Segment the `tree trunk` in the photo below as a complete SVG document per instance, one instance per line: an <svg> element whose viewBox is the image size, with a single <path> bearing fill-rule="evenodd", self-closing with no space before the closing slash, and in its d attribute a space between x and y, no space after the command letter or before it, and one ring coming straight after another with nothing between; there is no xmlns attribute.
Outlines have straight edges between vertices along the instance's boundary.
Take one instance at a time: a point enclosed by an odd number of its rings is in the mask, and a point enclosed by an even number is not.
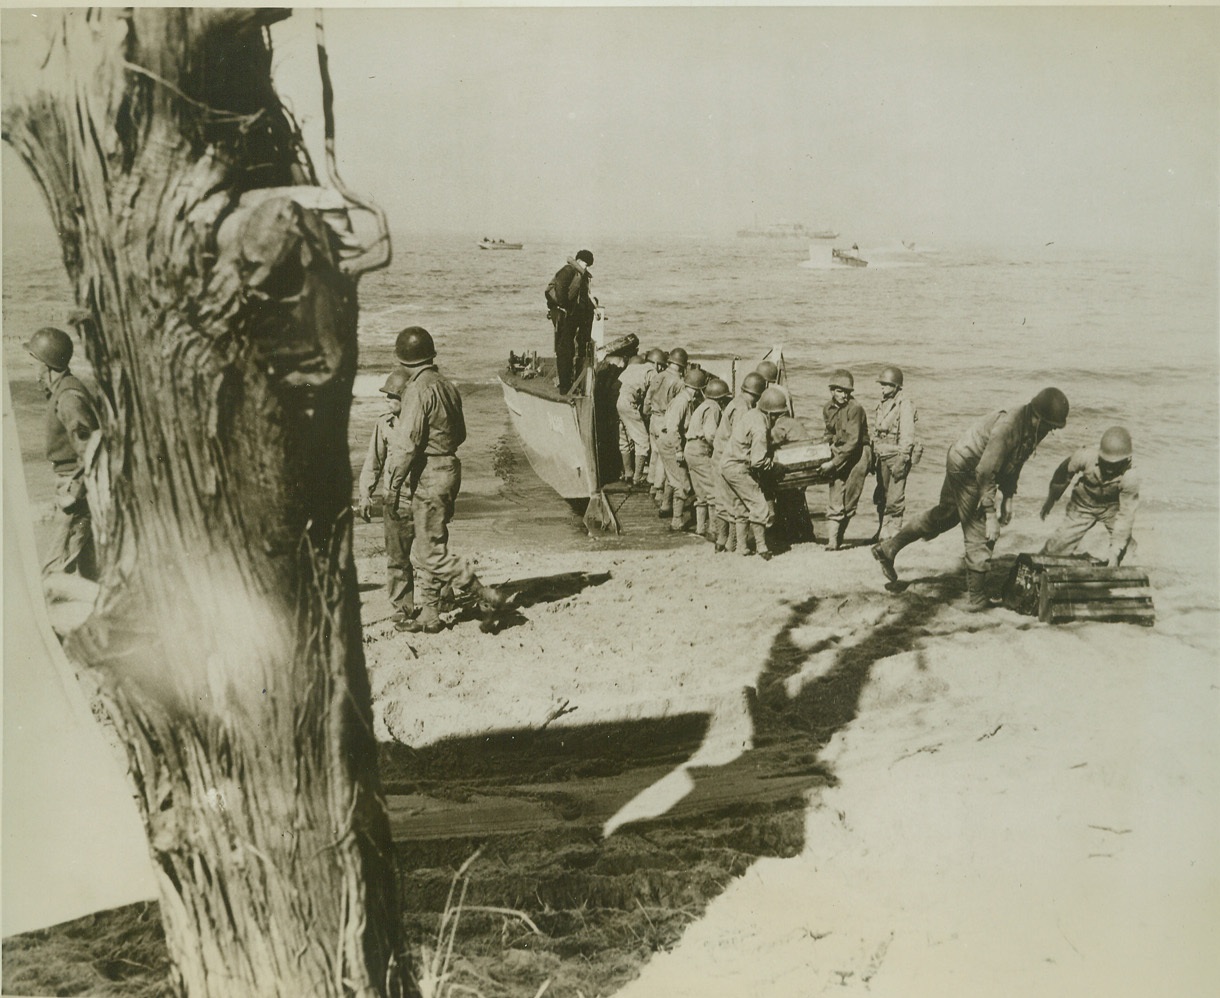
<svg viewBox="0 0 1220 998"><path fill-rule="evenodd" d="M356 277L344 268L343 246L298 134L271 87L268 26L288 13L258 9L112 9L5 13L4 135L28 164L46 196L85 321L82 330L102 395L103 446L90 470L95 527L103 565L95 613L67 642L69 653L92 670L126 750L157 873L176 989L192 996L396 995L415 992L401 946L396 874L376 764L353 556L347 426L356 354Z"/></svg>

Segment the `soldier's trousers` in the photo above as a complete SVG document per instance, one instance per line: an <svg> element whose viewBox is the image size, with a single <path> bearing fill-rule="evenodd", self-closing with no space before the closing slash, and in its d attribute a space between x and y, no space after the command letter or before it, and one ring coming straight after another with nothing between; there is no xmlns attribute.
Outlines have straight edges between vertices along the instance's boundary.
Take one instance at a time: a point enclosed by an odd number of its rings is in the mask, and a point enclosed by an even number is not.
<svg viewBox="0 0 1220 998"><path fill-rule="evenodd" d="M871 461L871 448L865 445L855 462L837 472L829 482L829 492L826 516L828 520L836 521L847 520L855 515Z"/></svg>
<svg viewBox="0 0 1220 998"><path fill-rule="evenodd" d="M946 465L946 473L937 505L921 514L905 526L899 536L908 535L929 540L960 524L963 534L966 568L971 571L986 572L989 566L994 545L986 540L986 514L978 505L981 496L974 469L968 466L950 449Z"/></svg>
<svg viewBox="0 0 1220 998"><path fill-rule="evenodd" d="M470 586L475 576L469 563L449 550L448 544L449 536L448 525L453 516L455 500L460 490L461 478L461 462L456 456L428 456L418 476L411 502L411 511L414 527L414 539L410 553L410 561L416 576L420 605L437 605L442 587L447 583L457 588Z"/></svg>
<svg viewBox="0 0 1220 998"><path fill-rule="evenodd" d="M901 468L905 463L905 455L888 455L883 457L878 455L876 466L876 485L873 496L873 501L879 512L888 520L901 520L905 512L905 489L909 471L900 478L895 478L895 468Z"/></svg>
<svg viewBox="0 0 1220 998"><path fill-rule="evenodd" d="M617 406L617 411L621 427L634 449L636 456L647 456L650 452L650 441L648 429L639 410L629 403L620 400Z"/></svg>
<svg viewBox="0 0 1220 998"><path fill-rule="evenodd" d="M67 512L57 505L54 509L51 536L48 547L48 556L41 567L43 576L57 573L76 574L91 580L96 580L98 576L96 553L93 539L91 519L83 499L79 504L81 511Z"/></svg>
<svg viewBox="0 0 1220 998"><path fill-rule="evenodd" d="M691 479L687 468L679 462L679 455L677 449L666 442L661 442L660 449L660 454L664 469L665 482L674 489L674 498L684 503L692 497ZM663 435L662 441L666 439Z"/></svg>
<svg viewBox="0 0 1220 998"><path fill-rule="evenodd" d="M410 558L415 532L412 506L400 509L399 513L394 513L391 502L386 501L383 506L383 528L387 562L387 591L391 604L397 609L413 607L414 589L414 573Z"/></svg>
<svg viewBox="0 0 1220 998"><path fill-rule="evenodd" d="M1075 553L1086 533L1098 523L1102 523L1111 537L1118 510L1117 505L1091 509L1084 508L1069 499L1063 522L1047 541L1042 550L1045 555L1064 556Z"/></svg>
<svg viewBox="0 0 1220 998"><path fill-rule="evenodd" d="M661 430L664 420L664 414L652 414L648 427L651 451L651 457L649 469L649 481L653 488L659 489L664 487L666 483L666 476L664 468L664 463L660 455Z"/></svg>
<svg viewBox="0 0 1220 998"><path fill-rule="evenodd" d="M688 442L684 451L696 506L713 507L716 503L716 489L711 454L705 442Z"/></svg>
<svg viewBox="0 0 1220 998"><path fill-rule="evenodd" d="M769 527L774 523L774 507L766 498L760 486L744 463L737 461L724 461L721 469L727 488L731 504L730 511L733 519L737 521L747 521Z"/></svg>

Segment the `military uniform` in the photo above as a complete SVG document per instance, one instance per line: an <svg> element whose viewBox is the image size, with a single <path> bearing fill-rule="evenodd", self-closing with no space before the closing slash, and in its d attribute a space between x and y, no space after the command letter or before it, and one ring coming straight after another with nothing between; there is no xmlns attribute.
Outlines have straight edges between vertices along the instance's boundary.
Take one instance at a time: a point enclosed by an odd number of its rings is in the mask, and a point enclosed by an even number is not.
<svg viewBox="0 0 1220 998"><path fill-rule="evenodd" d="M414 533L410 554L420 606L436 607L445 582L458 587L467 587L477 580L469 563L448 550L448 529L461 483L461 464L456 452L467 437L461 398L456 387L432 365L408 369L412 377L403 392L401 412L389 440L388 473L391 499L404 490L409 494Z"/></svg>
<svg viewBox="0 0 1220 998"><path fill-rule="evenodd" d="M359 494L362 500L371 503L378 486L383 485L383 531L387 562L387 593L394 608L409 615L414 610L414 574L410 559L414 528L410 505L404 506L393 501L388 479L387 468L389 444L398 420L396 413L386 412L380 416L375 424L359 479Z"/></svg>
<svg viewBox="0 0 1220 998"><path fill-rule="evenodd" d="M660 440L660 448L668 486L673 490L673 501L675 505L675 522L694 494L684 452L688 425L696 403L694 390L683 387L673 397L666 409Z"/></svg>
<svg viewBox="0 0 1220 998"><path fill-rule="evenodd" d="M840 530L855 514L871 460L866 413L858 403L849 398L845 404L838 406L833 400L825 405L823 412L825 427L824 442L831 444L832 462L829 466L829 493L826 517Z"/></svg>
<svg viewBox="0 0 1220 998"><path fill-rule="evenodd" d="M722 465L722 474L727 485L733 519L738 525L747 522L767 527L772 524L774 517L773 505L767 500L755 477L758 470L764 467L771 450L770 429L766 415L756 408L751 408L736 416L725 447ZM742 539L739 532L738 545L740 549Z"/></svg>
<svg viewBox="0 0 1220 998"><path fill-rule="evenodd" d="M1099 448L1086 446L1076 451L1067 463L1068 475L1078 477L1066 509L1064 522L1044 545L1043 553L1050 555L1069 555L1074 553L1087 531L1100 522L1105 526L1110 536L1108 560L1113 565L1120 563L1130 543L1134 519L1139 503L1139 480L1129 463L1124 471L1109 478L1103 477L1099 462Z"/></svg>
<svg viewBox="0 0 1220 998"><path fill-rule="evenodd" d="M717 517L729 525L734 522L733 506L734 502L733 494L724 476L723 467L724 456L732 430L738 417L745 412L749 411L754 403L753 397L743 392L731 399L722 411L719 424L713 442L712 459L711 463L715 490Z"/></svg>
<svg viewBox="0 0 1220 998"><path fill-rule="evenodd" d="M672 367L666 367L663 371L659 372L648 389L646 399L646 409L649 414L649 429L650 441L654 457L650 470L649 479L654 491L663 494L662 508L666 508L672 498L667 482L664 461L659 457L665 414L670 402L683 386L683 376Z"/></svg>
<svg viewBox="0 0 1220 998"><path fill-rule="evenodd" d="M701 508L709 512L714 508L716 500L716 484L712 464L712 454L715 437L722 418L722 407L715 399L705 399L696 407L691 415L686 434L684 453L694 495L696 510Z"/></svg>
<svg viewBox="0 0 1220 998"><path fill-rule="evenodd" d="M872 430L872 443L876 460L877 483L873 495L873 502L877 509L880 527L879 532L882 537L892 536L901 527L905 511L905 488L914 450L917 415L914 404L899 389L893 397L881 400L876 407Z"/></svg>
<svg viewBox="0 0 1220 998"><path fill-rule="evenodd" d="M642 469L651 451L648 429L644 417L645 394L655 374L655 365L645 364L628 364L619 377L619 390L616 407L620 423L620 449L632 455L637 469ZM624 475L630 472L631 468L624 468ZM630 447L624 445L623 436Z"/></svg>
<svg viewBox="0 0 1220 998"><path fill-rule="evenodd" d="M554 343L559 390L566 393L572 386L576 377L588 359L589 338L594 312L594 307L588 288L592 276L583 261L570 258L556 273L547 287L545 294L554 327Z"/></svg>
<svg viewBox="0 0 1220 998"><path fill-rule="evenodd" d="M57 480L52 535L42 570L44 575L55 573L77 574L89 579L97 579L98 568L84 478L84 457L90 438L100 425L91 399L83 383L67 371L52 376L46 422L46 455L52 466Z"/></svg>

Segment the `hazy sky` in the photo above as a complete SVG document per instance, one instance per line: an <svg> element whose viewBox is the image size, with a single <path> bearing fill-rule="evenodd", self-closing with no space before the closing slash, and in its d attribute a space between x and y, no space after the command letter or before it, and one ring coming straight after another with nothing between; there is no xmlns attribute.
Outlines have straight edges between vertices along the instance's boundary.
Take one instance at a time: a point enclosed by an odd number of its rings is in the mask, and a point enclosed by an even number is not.
<svg viewBox="0 0 1220 998"><path fill-rule="evenodd" d="M336 97L339 167L348 184L383 204L396 231L444 229L511 239L547 234L583 242L603 235L663 232L729 234L739 227L783 219L833 227L859 240L1012 242L1216 250L1220 136L1220 10L1204 8L678 8L624 8L327 10L324 16ZM321 121L311 10L275 29L277 80L312 140ZM5 153L5 209L13 212L12 171L15 157Z"/></svg>

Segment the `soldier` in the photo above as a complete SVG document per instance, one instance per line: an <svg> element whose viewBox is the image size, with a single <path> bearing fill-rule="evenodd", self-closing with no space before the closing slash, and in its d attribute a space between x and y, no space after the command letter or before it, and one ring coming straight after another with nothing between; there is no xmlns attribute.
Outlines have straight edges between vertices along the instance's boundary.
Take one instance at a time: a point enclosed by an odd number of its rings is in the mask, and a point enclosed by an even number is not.
<svg viewBox="0 0 1220 998"><path fill-rule="evenodd" d="M410 560L414 531L410 506L391 509L389 485L385 475L389 444L401 410L401 396L409 379L406 370L399 366L389 374L380 390L387 398L387 410L380 415L375 423L358 482L358 511L366 522L370 522L375 491L382 485L382 521L387 564L386 582L388 595L395 612L391 618L395 623L414 617L414 575Z"/></svg>
<svg viewBox="0 0 1220 998"><path fill-rule="evenodd" d="M395 353L407 376L400 414L389 440L387 508L400 515L403 490L407 492L414 532L410 558L417 581L419 612L417 617L398 621L394 626L402 631L436 633L444 628L439 616L440 591L445 583L471 589L485 611L492 612L504 604L503 596L494 588L482 585L466 560L448 550L448 530L461 480L461 464L456 452L467 436L460 395L456 387L436 370L434 340L423 327L410 326L398 334Z"/></svg>
<svg viewBox="0 0 1220 998"><path fill-rule="evenodd" d="M688 361L687 351L679 347L668 352L666 368L655 378L648 392L647 405L650 416L649 429L654 458L653 496L659 505L659 515L663 518L672 516L673 484L667 478L664 462L660 457L659 449L667 411L669 404L681 389Z"/></svg>
<svg viewBox="0 0 1220 998"><path fill-rule="evenodd" d="M788 401L788 413L791 414L792 410L790 397L785 386L779 384L780 371L777 364L769 360L762 360L754 370L765 379L766 387L776 387L783 393Z"/></svg>
<svg viewBox="0 0 1220 998"><path fill-rule="evenodd" d="M854 378L848 370L837 370L828 381L832 397L823 410L825 429L824 441L831 446L832 456L823 463L822 468L831 473L828 486L827 518L829 527L826 549L833 552L841 547L848 524L855 513L871 461L871 450L868 437L867 417L862 407L854 401Z"/></svg>
<svg viewBox="0 0 1220 998"><path fill-rule="evenodd" d="M903 372L894 365L882 370L878 380L882 390L882 397L876 408L872 429L872 442L876 460L876 485L872 499L878 511L878 540L889 539L901 528L905 510L905 485L913 461L917 416L914 404L903 392Z"/></svg>
<svg viewBox="0 0 1220 998"><path fill-rule="evenodd" d="M545 290L548 312L553 324L558 388L561 393L567 393L576 380L577 375L589 357L590 334L594 315L595 303L589 292L593 255L588 249L581 249L558 270Z"/></svg>
<svg viewBox="0 0 1220 998"><path fill-rule="evenodd" d="M766 387L765 379L755 371L745 376L738 394L725 406L713 443L712 468L717 498L717 522L715 526L715 552L737 550L737 534L734 527L734 496L723 473L724 457L735 422L739 415L753 408Z"/></svg>
<svg viewBox="0 0 1220 998"><path fill-rule="evenodd" d="M672 491L672 509L671 530L686 530L690 525L686 518L686 512L693 499L693 488L685 456L685 446L690 419L695 408L702 399L702 390L708 380L707 372L695 366L689 366L684 375L684 383L667 408L661 435L661 454L669 487Z"/></svg>
<svg viewBox="0 0 1220 998"><path fill-rule="evenodd" d="M736 416L724 455L722 472L730 493L738 553L744 556L751 554L749 543L751 533L758 554L766 561L773 557L766 543L766 530L774 522L774 506L765 496L757 478L770 469L772 448L770 430L779 416L787 412L787 398L772 386L761 393L756 406Z"/></svg>
<svg viewBox="0 0 1220 998"><path fill-rule="evenodd" d="M1139 481L1132 469L1133 446L1130 435L1124 427L1116 426L1105 431L1097 447L1082 447L1059 465L1052 477L1040 516L1044 521L1075 476L1076 483L1066 508L1064 522L1047 541L1041 553L1051 555L1069 555L1074 553L1086 533L1099 522L1105 526L1110 538L1106 565L1119 566L1128 551L1135 514L1139 505Z"/></svg>
<svg viewBox="0 0 1220 998"><path fill-rule="evenodd" d="M723 411L731 395L728 384L719 378L710 378L703 387L703 400L692 413L687 431L684 452L694 494L696 520L695 533L720 544L712 523L717 492L712 464L713 445Z"/></svg>
<svg viewBox="0 0 1220 998"><path fill-rule="evenodd" d="M978 421L948 450L945 477L938 504L903 527L895 536L874 546L871 550L889 581L898 581L894 560L903 548L917 539L931 540L960 523L963 534L967 575L968 611L986 610L991 604L986 589L987 570L1001 527L1011 522L1010 500L1016 491L1020 472L1040 441L1052 430L1065 426L1070 404L1062 391L1053 387L1043 389L1028 403L1011 412L999 410ZM997 487L1002 497L998 512L996 506Z"/></svg>
<svg viewBox="0 0 1220 998"><path fill-rule="evenodd" d="M23 346L39 364L38 381L49 401L46 423L46 453L57 479L52 537L42 571L44 577L55 573L76 574L90 580L97 580L98 568L85 483L85 454L91 438L99 427L99 420L93 403L83 383L69 371L74 348L72 340L66 332L54 327L45 327L38 330Z"/></svg>
<svg viewBox="0 0 1220 998"><path fill-rule="evenodd" d="M650 454L650 443L648 430L643 411L645 393L656 370L655 364L649 364L644 357L637 354L629 358L627 366L619 376L619 390L616 403L620 424L620 449L623 460L623 478L638 486L644 482L645 470Z"/></svg>

